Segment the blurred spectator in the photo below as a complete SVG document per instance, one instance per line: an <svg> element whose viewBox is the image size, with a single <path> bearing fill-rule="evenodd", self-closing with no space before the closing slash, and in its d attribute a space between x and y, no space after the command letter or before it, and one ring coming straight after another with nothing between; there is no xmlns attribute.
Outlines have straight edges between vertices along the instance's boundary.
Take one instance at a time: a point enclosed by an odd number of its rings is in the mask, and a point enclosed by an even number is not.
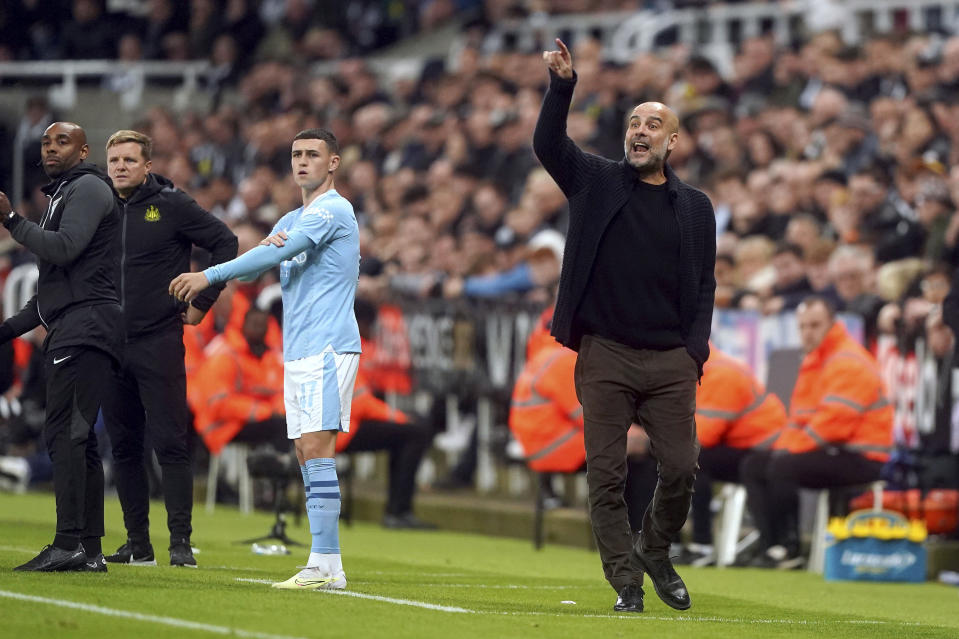
<svg viewBox="0 0 959 639"><path fill-rule="evenodd" d="M115 54L115 27L104 14L102 0L72 0L71 20L62 25L60 37L61 56L66 59L100 59L113 58Z"/></svg>
<svg viewBox="0 0 959 639"><path fill-rule="evenodd" d="M212 48L217 35L223 31L222 17L220 8L215 0L191 0L188 24L188 37L190 45L191 57L198 59L206 57Z"/></svg>
<svg viewBox="0 0 959 639"><path fill-rule="evenodd" d="M178 12L179 5L170 0L148 0L149 7L143 29L143 45L145 57L152 59L180 59L170 57L183 49L186 54L186 59L189 59L189 40L185 37L186 27L186 22L183 15ZM182 45L178 45L172 48L170 42L167 37L175 33L180 34L182 38Z"/></svg>
<svg viewBox="0 0 959 639"><path fill-rule="evenodd" d="M28 195L38 186L47 184L48 180L39 163L40 153L40 146L39 141L45 129L57 119L46 97L35 95L28 98L25 105L24 111L17 128L16 136L20 141L19 158L24 170L24 197ZM13 204L19 207L19 202Z"/></svg>
<svg viewBox="0 0 959 639"><path fill-rule="evenodd" d="M853 174L849 180L849 206L853 217L848 225L838 224L832 220L841 241L866 241L874 244L876 258L880 263L920 254L924 234L918 224L906 215L907 211L901 206L897 206L888 176L880 167L873 165Z"/></svg>
<svg viewBox="0 0 959 639"><path fill-rule="evenodd" d="M770 295L763 305L763 311L767 314L773 314L785 311L794 310L800 302L813 292L805 273L803 249L799 245L787 243L781 243L776 249L772 257L772 265L775 272L775 281L770 291Z"/></svg>
<svg viewBox="0 0 959 639"><path fill-rule="evenodd" d="M842 311L858 315L863 319L867 346L873 344L877 335L877 325L878 315L885 302L875 292L875 282L874 259L871 253L862 246L846 245L836 248L829 259L828 268L831 281L831 290L827 290L827 295L833 295L839 299L838 309Z"/></svg>

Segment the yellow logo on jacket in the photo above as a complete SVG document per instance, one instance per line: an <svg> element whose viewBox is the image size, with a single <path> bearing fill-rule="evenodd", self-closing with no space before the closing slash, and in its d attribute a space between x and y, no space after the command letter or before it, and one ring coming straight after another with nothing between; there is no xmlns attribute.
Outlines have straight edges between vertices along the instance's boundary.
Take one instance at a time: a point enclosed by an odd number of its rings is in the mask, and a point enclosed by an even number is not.
<svg viewBox="0 0 959 639"><path fill-rule="evenodd" d="M154 204L148 207L144 216L145 221L150 222L158 222L161 218L160 212Z"/></svg>

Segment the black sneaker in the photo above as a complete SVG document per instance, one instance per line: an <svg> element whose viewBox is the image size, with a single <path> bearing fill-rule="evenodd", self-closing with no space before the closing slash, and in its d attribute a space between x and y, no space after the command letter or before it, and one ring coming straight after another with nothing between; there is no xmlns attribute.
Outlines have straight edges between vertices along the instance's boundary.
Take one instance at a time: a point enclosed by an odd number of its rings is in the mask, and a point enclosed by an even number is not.
<svg viewBox="0 0 959 639"><path fill-rule="evenodd" d="M156 566L157 564L153 548L150 542L140 543L128 539L124 544L120 546L114 554L105 557L105 561L109 563L134 565L143 566Z"/></svg>
<svg viewBox="0 0 959 639"><path fill-rule="evenodd" d="M169 548L170 556L170 565L196 568L197 564L194 556L190 542L186 539L171 543Z"/></svg>
<svg viewBox="0 0 959 639"><path fill-rule="evenodd" d="M81 544L76 550L64 550L48 544L36 557L22 565L15 567L13 571L33 571L46 572L75 570L84 565L86 560L86 555Z"/></svg>
<svg viewBox="0 0 959 639"><path fill-rule="evenodd" d="M749 567L753 567L784 570L791 570L801 568L805 565L805 560L797 550L788 548L781 545L775 545L761 553L749 563Z"/></svg>
<svg viewBox="0 0 959 639"><path fill-rule="evenodd" d="M94 558L86 558L85 562L80 567L72 569L75 571L80 572L95 572L106 573L108 570L106 561L104 556L102 553Z"/></svg>
<svg viewBox="0 0 959 639"><path fill-rule="evenodd" d="M644 609L644 592L639 583L630 583L621 589L614 607L614 611L642 613Z"/></svg>
<svg viewBox="0 0 959 639"><path fill-rule="evenodd" d="M679 565L689 565L697 567L710 566L715 564L715 554L712 545L708 545L692 543L687 545L682 546L677 556L673 558L673 563Z"/></svg>

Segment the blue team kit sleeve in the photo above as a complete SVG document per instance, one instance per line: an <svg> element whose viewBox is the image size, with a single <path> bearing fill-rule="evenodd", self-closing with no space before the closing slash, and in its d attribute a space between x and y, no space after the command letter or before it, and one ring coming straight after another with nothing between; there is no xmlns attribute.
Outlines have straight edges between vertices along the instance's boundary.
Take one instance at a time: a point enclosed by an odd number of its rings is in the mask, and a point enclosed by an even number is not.
<svg viewBox="0 0 959 639"><path fill-rule="evenodd" d="M279 247L272 245L258 245L237 258L221 264L213 266L203 271L211 285L229 280L258 274L281 263L316 245L306 233L294 229L288 232L289 238L283 247Z"/></svg>
<svg viewBox="0 0 959 639"><path fill-rule="evenodd" d="M292 230L303 232L318 246L327 243L341 234L346 233L345 219L352 218L352 212L347 202L342 197L320 197L308 205L293 226Z"/></svg>

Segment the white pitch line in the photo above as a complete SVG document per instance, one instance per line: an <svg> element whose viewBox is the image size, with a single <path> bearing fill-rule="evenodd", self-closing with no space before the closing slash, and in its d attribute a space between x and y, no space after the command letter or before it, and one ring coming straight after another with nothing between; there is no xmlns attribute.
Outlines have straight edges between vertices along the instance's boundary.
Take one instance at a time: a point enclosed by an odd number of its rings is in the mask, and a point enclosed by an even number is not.
<svg viewBox="0 0 959 639"><path fill-rule="evenodd" d="M727 618L706 616L699 617L685 616L655 616L647 614L623 615L582 614L577 616L572 612L572 616L583 618L610 619L627 619L639 621L660 621L706 623L755 624L822 626L850 624L857 625L885 625L909 627L919 627L923 624L916 622L858 619L827 621L812 620ZM343 590L321 590L320 592L417 607L445 612L509 616L535 616L570 617L571 613L565 614L541 611L513 611L475 610L411 600L393 598ZM247 578L236 578L237 581L253 583L272 584L270 580Z"/></svg>
<svg viewBox="0 0 959 639"><path fill-rule="evenodd" d="M35 549L28 548L22 547L8 546L0 546L0 551L13 552L25 553L34 554L40 552Z"/></svg>
<svg viewBox="0 0 959 639"><path fill-rule="evenodd" d="M435 583L425 583L416 585L421 588L432 587L457 588L495 589L518 590L516 589L533 590L561 590L576 589L580 587L563 585L553 586L544 585L540 586L521 585L511 584L477 584L459 583L455 584ZM258 583L271 584L271 581L262 579L242 578L236 578L237 581L253 583ZM355 581L351 583L379 583L368 581Z"/></svg>
<svg viewBox="0 0 959 639"><path fill-rule="evenodd" d="M452 613L478 614L480 611L451 606L446 606L424 602L366 594L353 591L341 590L320 590L319 592L352 597L395 604L422 608Z"/></svg>
<svg viewBox="0 0 959 639"><path fill-rule="evenodd" d="M475 614L477 611L456 607L428 603L411 600L393 598L367 594L352 591L338 590L321 590L320 592L328 593L378 601L400 605L404 605L446 612ZM236 578L236 581L252 583L272 584L273 582L269 580L246 578Z"/></svg>
<svg viewBox="0 0 959 639"><path fill-rule="evenodd" d="M215 634L242 637L250 639L303 639L298 637L244 630L227 626L222 626L164 616L150 615L77 602L30 595L8 591L0 590L0 597L35 603L45 604L115 617L124 618L187 629L207 632Z"/></svg>

